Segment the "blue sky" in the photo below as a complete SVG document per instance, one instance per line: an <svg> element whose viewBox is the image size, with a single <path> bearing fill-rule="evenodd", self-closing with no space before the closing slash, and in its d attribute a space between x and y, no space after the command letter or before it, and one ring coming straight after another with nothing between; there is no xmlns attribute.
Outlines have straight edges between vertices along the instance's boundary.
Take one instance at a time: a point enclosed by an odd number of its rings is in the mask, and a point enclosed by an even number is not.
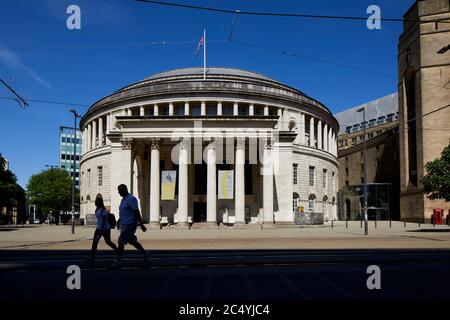
<svg viewBox="0 0 450 320"><path fill-rule="evenodd" d="M2 1L0 11L0 60L14 80L15 87L25 98L61 101L89 105L115 90L157 72L177 68L202 65L202 56L193 59L196 43L165 45L118 45L162 41L173 42L198 41L205 27L207 32L208 65L240 68L263 73L298 89L324 103L335 113L397 91L397 42L402 30L402 23L383 22L381 30L368 30L364 21L342 21L271 17L239 16L235 22L233 36L234 40L291 52L306 56L392 75L386 76L344 68L339 66L228 43L211 41L227 39L233 15L145 4L129 0L19 0L14 1ZM73 106L31 103L27 110L21 109L16 102L0 98L0 151L10 162L11 169L17 176L20 184L25 187L30 175L46 168L45 164L58 165L59 150L58 131L60 125L72 126L74 117L67 111ZM174 2L252 11L289 12L324 15L367 16L366 8L373 4L380 6L383 18L401 18L414 0L345 0L341 1L329 0L266 0L242 1L228 0L206 1L170 0ZM66 7L75 3L81 7L81 30L67 30L66 25ZM0 87L0 97L12 97L4 87ZM82 115L88 107L75 107ZM8 78L0 69L0 78Z"/></svg>

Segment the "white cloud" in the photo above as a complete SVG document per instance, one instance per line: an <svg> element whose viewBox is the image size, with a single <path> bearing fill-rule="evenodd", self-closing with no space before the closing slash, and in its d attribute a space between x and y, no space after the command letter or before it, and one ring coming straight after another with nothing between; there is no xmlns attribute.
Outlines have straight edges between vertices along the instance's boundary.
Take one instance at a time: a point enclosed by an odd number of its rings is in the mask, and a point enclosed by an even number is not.
<svg viewBox="0 0 450 320"><path fill-rule="evenodd" d="M45 80L33 69L24 63L22 59L18 54L13 51L9 49L0 47L0 60L6 64L10 67L20 69L25 72L32 77L35 81L56 92L58 91L49 83Z"/></svg>

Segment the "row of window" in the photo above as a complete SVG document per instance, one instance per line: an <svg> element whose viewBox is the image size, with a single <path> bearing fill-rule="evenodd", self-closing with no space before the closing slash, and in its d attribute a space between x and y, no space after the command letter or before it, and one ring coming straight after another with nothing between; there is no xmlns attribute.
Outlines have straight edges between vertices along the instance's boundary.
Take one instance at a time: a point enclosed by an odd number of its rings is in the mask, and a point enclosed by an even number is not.
<svg viewBox="0 0 450 320"><path fill-rule="evenodd" d="M97 178L98 182L97 184L98 186L102 186L103 178L103 166L98 166L97 169ZM87 169L87 178L86 176L87 182L87 186L90 187L91 185L91 169ZM84 170L82 173L82 181L84 178Z"/></svg>
<svg viewBox="0 0 450 320"><path fill-rule="evenodd" d="M354 126L347 126L345 132L348 133L359 131L364 129L365 126L369 128L373 127L376 125L380 125L391 122L395 120L398 120L399 115L398 112L396 114L392 113L385 116L378 117L377 119L372 119L368 121L353 125Z"/></svg>
<svg viewBox="0 0 450 320"><path fill-rule="evenodd" d="M73 154L63 154L65 153L61 154L61 160L69 160L73 161ZM80 157L81 157L80 155L76 155L75 159L76 161L80 161Z"/></svg>
<svg viewBox="0 0 450 320"><path fill-rule="evenodd" d="M313 166L309 166L309 186L314 188L315 184L315 169L317 169ZM322 174L322 186L325 190L328 186L327 182L328 180L328 171L327 169L323 169ZM298 184L298 164L293 164L293 184L296 185ZM332 172L331 177L332 184L332 188L334 191L335 183L335 172Z"/></svg>
<svg viewBox="0 0 450 320"><path fill-rule="evenodd" d="M74 142L73 136L72 138L68 137L61 137L61 141L62 143L66 143L73 144ZM81 138L77 138L76 140L76 144L78 145L81 144Z"/></svg>

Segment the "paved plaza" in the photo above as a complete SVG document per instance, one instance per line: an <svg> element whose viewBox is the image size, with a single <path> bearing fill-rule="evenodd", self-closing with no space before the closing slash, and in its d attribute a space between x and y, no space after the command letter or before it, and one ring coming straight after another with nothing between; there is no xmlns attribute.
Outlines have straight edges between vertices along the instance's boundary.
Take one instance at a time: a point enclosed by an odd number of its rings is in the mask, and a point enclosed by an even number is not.
<svg viewBox="0 0 450 320"><path fill-rule="evenodd" d="M261 230L259 226L252 226L248 228L237 229L231 227L209 228L178 229L171 227L160 229L150 229L146 232L138 231L137 236L147 250L184 250L257 249L390 249L450 249L450 228L445 225L435 226L427 224L392 222L391 228L388 221L378 222L376 229L374 220L369 222L369 235L364 237L360 222L350 221L347 229L345 222L340 221L319 226L312 226L304 227L296 226ZM11 227L4 226L0 228L0 250L80 250L89 249L94 231L94 227L77 226L74 235L71 234L71 227L66 225L55 226L43 225L27 225L23 226ZM116 242L120 231L116 229L112 231L112 239ZM98 249L109 249L102 240Z"/></svg>

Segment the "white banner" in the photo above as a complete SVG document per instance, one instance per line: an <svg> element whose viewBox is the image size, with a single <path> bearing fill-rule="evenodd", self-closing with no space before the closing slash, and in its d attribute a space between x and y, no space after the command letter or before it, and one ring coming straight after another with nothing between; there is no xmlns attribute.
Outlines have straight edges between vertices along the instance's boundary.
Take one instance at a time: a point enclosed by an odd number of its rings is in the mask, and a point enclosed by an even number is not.
<svg viewBox="0 0 450 320"><path fill-rule="evenodd" d="M218 199L233 199L234 191L234 172L231 170L219 170L218 173Z"/></svg>

